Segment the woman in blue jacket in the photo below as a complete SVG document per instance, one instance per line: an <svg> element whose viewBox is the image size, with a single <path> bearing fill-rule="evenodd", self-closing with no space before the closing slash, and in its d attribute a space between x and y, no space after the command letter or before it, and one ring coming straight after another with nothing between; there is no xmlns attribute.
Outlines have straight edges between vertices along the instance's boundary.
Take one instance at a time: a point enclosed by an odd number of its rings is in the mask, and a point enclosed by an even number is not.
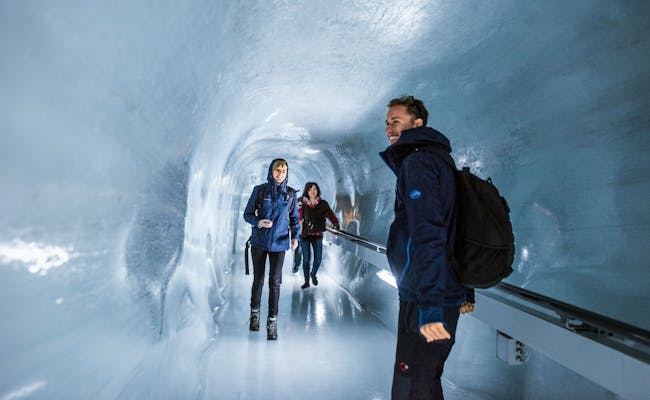
<svg viewBox="0 0 650 400"><path fill-rule="evenodd" d="M299 218L295 191L287 185L288 177L288 163L282 159L275 159L270 164L266 183L255 186L249 199L244 214L245 221L252 225L252 234L250 240L254 274L251 296L251 309L249 330L254 331L259 331L261 297L264 281L266 259L269 258L269 306L267 324L267 340L277 340L277 319L280 288L285 251L290 248L294 249L298 246Z"/></svg>

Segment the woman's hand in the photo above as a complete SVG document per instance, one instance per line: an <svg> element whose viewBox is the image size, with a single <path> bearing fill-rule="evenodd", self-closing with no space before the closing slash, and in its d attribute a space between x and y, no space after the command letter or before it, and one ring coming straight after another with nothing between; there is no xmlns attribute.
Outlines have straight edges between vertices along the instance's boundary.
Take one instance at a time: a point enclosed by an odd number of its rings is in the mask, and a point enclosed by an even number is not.
<svg viewBox="0 0 650 400"><path fill-rule="evenodd" d="M271 228L273 224L274 223L270 220L266 219L261 219L263 220L259 220L258 224L258 228Z"/></svg>

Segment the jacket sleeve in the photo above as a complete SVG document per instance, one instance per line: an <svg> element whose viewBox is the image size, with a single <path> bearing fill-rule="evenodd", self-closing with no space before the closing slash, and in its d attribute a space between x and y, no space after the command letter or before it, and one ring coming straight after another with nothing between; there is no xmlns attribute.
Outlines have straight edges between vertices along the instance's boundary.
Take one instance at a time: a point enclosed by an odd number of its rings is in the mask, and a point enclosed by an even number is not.
<svg viewBox="0 0 650 400"><path fill-rule="evenodd" d="M468 288L465 289L465 294L466 300L468 303L475 304L475 289L466 287Z"/></svg>
<svg viewBox="0 0 650 400"><path fill-rule="evenodd" d="M254 226L258 226L259 218L255 213L256 203L260 186L255 186L249 199L246 206L244 213L244 217L245 221Z"/></svg>
<svg viewBox="0 0 650 400"><path fill-rule="evenodd" d="M411 244L409 251L410 268L417 284L416 300L419 312L419 326L433 322L443 322L443 305L447 266L446 248L448 227L445 222L445 214L451 211L446 209L445 190L454 190L453 176L444 172L442 163L430 155L422 152L416 152L405 158L400 172L399 187L406 210Z"/></svg>
<svg viewBox="0 0 650 400"><path fill-rule="evenodd" d="M301 216L299 213L299 208L297 204L297 196L295 192L293 194L292 204L289 213L291 235L293 239L294 238L299 239L300 237L300 222Z"/></svg>
<svg viewBox="0 0 650 400"><path fill-rule="evenodd" d="M339 222L336 216L333 211L329 205L329 203L325 202L328 208L328 211L326 216L333 225L338 229L339 225Z"/></svg>

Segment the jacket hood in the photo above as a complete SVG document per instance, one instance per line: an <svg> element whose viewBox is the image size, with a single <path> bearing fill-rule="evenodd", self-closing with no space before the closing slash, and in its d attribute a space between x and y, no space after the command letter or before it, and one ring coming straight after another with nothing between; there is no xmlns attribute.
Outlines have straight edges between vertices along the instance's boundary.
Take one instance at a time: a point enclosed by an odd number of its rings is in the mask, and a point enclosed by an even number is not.
<svg viewBox="0 0 650 400"><path fill-rule="evenodd" d="M411 152L413 148L424 145L431 145L435 144L451 153L451 147L449 139L439 131L429 127L418 127L412 129L404 130L401 134L397 142L387 147L385 151L378 153L390 167L394 170L394 164L400 162L407 154Z"/></svg>
<svg viewBox="0 0 650 400"><path fill-rule="evenodd" d="M287 174L285 178L282 182L278 184L273 177L272 170L273 165L276 161L283 160L279 158L276 158L269 164L267 178L267 182L266 184L269 191L273 196L273 200L277 200L277 193L287 193L287 185L289 176L289 172L288 163L287 164Z"/></svg>

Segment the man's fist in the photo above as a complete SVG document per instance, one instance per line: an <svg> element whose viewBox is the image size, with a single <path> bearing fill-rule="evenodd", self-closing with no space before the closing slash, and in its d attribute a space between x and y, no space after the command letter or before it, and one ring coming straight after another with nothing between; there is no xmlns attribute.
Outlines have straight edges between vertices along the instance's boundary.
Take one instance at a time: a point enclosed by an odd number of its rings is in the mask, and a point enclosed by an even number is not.
<svg viewBox="0 0 650 400"><path fill-rule="evenodd" d="M443 323L439 322L434 322L432 323L428 323L420 327L420 332L425 338L428 343L437 340L451 339L451 336L445 328Z"/></svg>
<svg viewBox="0 0 650 400"><path fill-rule="evenodd" d="M474 308L474 303L465 302L460 306L459 310L461 314L465 314L473 312Z"/></svg>

